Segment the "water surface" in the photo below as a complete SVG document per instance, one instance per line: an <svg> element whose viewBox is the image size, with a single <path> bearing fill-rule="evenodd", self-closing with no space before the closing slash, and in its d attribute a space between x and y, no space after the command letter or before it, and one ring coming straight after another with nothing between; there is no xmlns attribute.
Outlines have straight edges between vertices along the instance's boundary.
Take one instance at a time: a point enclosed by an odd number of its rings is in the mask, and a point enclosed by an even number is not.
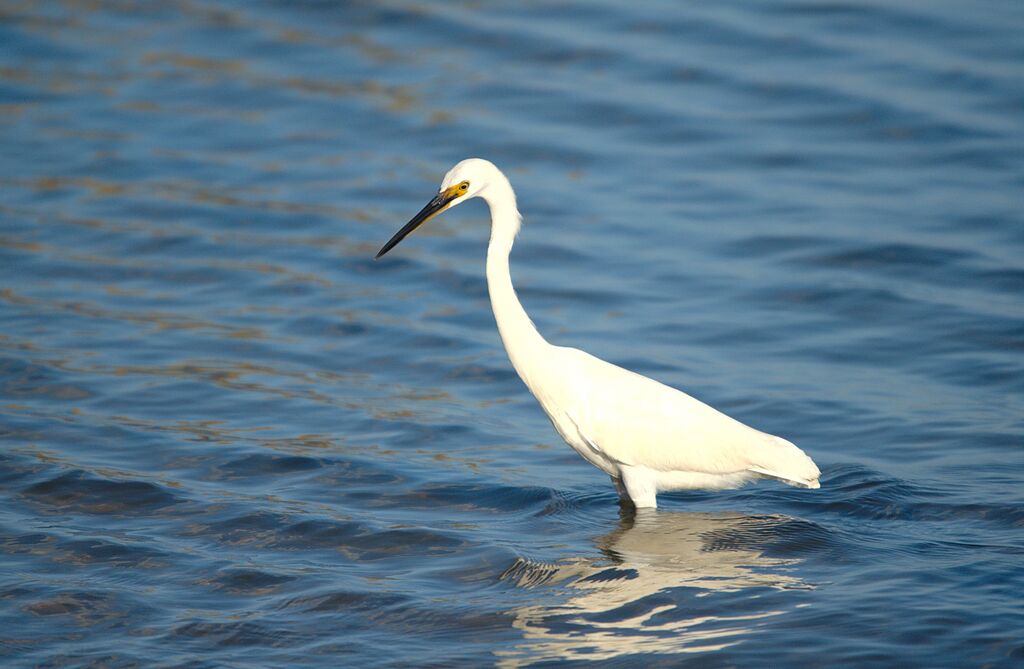
<svg viewBox="0 0 1024 669"><path fill-rule="evenodd" d="M7 2L0 9L0 644L11 666L200 667L447 666L1014 666L1024 662L1024 302L1024 12L1016 2L576 3ZM543 334L681 388L752 425L793 439L822 466L822 489L805 492L769 482L731 492L664 495L657 513L621 512L609 481L562 443L508 364L490 314L483 274L488 218L478 202L433 221L378 263L374 251L429 199L449 165L469 156L489 157L511 175L526 222L511 263L522 300Z"/></svg>

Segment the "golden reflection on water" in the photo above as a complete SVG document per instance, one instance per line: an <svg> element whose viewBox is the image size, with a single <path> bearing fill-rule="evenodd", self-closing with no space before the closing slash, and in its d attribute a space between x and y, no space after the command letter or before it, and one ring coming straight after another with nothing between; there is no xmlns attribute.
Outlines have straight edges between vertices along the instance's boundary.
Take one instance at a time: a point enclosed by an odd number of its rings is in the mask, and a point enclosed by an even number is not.
<svg viewBox="0 0 1024 669"><path fill-rule="evenodd" d="M636 513L624 513L617 529L594 540L607 560L584 558L557 565L537 564L521 559L502 576L526 588L561 582L569 591L569 599L557 605L528 605L512 611L515 627L523 632L524 641L512 651L496 651L499 667L517 667L545 660L605 660L638 653L693 653L717 650L739 643L759 620L781 614L781 610L762 610L731 615L718 606L712 616L704 609L691 615L681 614L678 603L642 605L641 600L671 588L694 588L698 598L716 592L736 592L747 588L806 589L812 587L782 570L797 564L796 560L768 557L741 538L762 534L787 520L783 517L642 510Z"/></svg>

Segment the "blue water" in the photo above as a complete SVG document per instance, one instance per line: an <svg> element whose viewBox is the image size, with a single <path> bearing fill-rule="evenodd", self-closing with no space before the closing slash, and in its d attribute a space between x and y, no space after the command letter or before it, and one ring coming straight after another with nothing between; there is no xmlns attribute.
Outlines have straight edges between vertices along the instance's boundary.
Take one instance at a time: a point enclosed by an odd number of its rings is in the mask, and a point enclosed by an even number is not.
<svg viewBox="0 0 1024 669"><path fill-rule="evenodd" d="M116 667L557 666L1024 667L1024 6L1018 2L564 2L560 3L120 2L0 4L0 655L5 666ZM482 273L488 214L479 202L434 220L377 263L372 254L431 197L449 166L470 155L490 158L510 175L526 220L511 262L520 297L543 334L681 388L754 426L792 439L822 466L822 489L808 492L766 482L736 491L663 495L655 515L621 511L609 480L564 445L510 367L495 330Z"/></svg>

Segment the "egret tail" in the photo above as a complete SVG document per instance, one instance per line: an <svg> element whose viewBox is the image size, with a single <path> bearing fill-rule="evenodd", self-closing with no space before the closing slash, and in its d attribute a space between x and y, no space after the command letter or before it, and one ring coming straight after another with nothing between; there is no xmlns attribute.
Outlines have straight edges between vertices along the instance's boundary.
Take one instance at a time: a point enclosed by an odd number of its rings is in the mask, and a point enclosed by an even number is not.
<svg viewBox="0 0 1024 669"><path fill-rule="evenodd" d="M768 477L777 479L792 486L813 489L820 488L819 478L820 470L810 457L792 443L779 437L772 436L772 440L769 444L765 444L758 458L758 464L749 467L749 471Z"/></svg>

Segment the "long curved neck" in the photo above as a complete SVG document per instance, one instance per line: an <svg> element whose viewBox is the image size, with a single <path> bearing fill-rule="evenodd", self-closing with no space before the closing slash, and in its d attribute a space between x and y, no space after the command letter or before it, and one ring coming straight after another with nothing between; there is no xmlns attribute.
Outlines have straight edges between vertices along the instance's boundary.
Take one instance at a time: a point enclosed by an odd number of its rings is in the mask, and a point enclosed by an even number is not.
<svg viewBox="0 0 1024 669"><path fill-rule="evenodd" d="M501 338L514 368L526 384L530 387L534 369L541 363L542 352L549 345L539 333L520 303L513 288L509 266L509 255L521 223L521 219L511 187L505 183L495 188L496 193L483 196L490 208L492 220L491 236L487 254L486 275L491 303Z"/></svg>

